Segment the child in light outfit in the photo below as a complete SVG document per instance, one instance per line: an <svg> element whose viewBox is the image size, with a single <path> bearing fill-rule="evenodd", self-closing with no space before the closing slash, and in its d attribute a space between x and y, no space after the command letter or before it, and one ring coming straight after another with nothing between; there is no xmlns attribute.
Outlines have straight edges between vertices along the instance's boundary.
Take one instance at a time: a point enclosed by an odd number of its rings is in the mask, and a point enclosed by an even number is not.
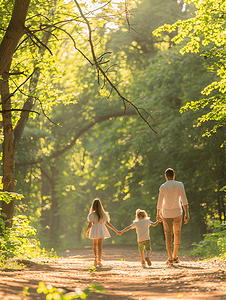
<svg viewBox="0 0 226 300"><path fill-rule="evenodd" d="M89 223L86 230L85 234L85 238L87 238L88 233L90 230L89 237L89 238L93 240L93 251L95 260L94 261L94 266L102 266L101 260L103 248L103 239L111 237L111 236L108 230L105 225L105 224L110 228L116 232L118 235L118 231L109 221L109 217L107 212L105 212L101 203L100 199L97 198L93 200L87 219Z"/></svg>
<svg viewBox="0 0 226 300"><path fill-rule="evenodd" d="M125 232L131 229L136 228L138 246L140 253L141 258L142 266L145 267L145 260L150 267L151 265L150 255L151 253L151 246L149 232L149 226L155 226L160 222L158 221L154 222L150 221L150 219L147 214L145 210L136 209L136 217L133 223L129 226L125 228L121 231L120 230L118 234L120 235ZM144 249L146 249L146 257L144 257Z"/></svg>

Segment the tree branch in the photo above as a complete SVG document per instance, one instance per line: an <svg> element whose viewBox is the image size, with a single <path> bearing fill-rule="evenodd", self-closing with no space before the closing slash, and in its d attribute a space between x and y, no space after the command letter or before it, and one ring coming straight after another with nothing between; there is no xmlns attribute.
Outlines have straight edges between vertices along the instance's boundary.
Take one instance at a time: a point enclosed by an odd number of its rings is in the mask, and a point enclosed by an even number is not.
<svg viewBox="0 0 226 300"><path fill-rule="evenodd" d="M24 110L31 110L33 107L35 103L34 99L36 99L40 102L42 111L44 114L46 116L44 111L42 105L41 101L36 97L31 96L35 92L39 78L40 74L40 68L36 66L38 65L34 62L34 71L32 74L29 85L29 95L23 107ZM14 138L15 136L14 145L15 149L16 149L22 137L23 132L27 122L29 115L29 113L25 111L22 111L19 119L15 127L14 132ZM39 48L39 54L42 58L47 48L46 47L46 46L51 35L51 28L48 29L43 35L42 42L41 40L41 45ZM56 4L55 2L55 7L50 11L49 15L50 15L54 16L56 9Z"/></svg>
<svg viewBox="0 0 226 300"><path fill-rule="evenodd" d="M128 104L134 108L138 114L145 122L150 127L153 132L157 133L157 132L150 124L150 123L151 119L152 121L154 120L148 112L141 108L139 108L135 105L129 100L124 97L112 82L105 72L101 67L95 54L94 47L92 39L92 30L90 24L88 20L84 14L80 6L77 1L78 0L74 0L80 13L86 24L88 29L89 37L90 38L88 38L94 63L91 62L91 65L95 65L96 68L98 73L98 79L99 77L99 71L103 76L105 81L106 80L112 88L118 95L123 102L124 108L124 113L129 108L125 105ZM148 121L148 119L144 117L141 111L145 111L146 115L150 117L150 121ZM75 48L78 50L76 46ZM83 55L85 58L84 54ZM157 126L156 122L155 123Z"/></svg>
<svg viewBox="0 0 226 300"><path fill-rule="evenodd" d="M53 54L49 48L48 48L46 44L41 41L31 30L28 29L30 28L26 28L26 33L30 38L32 42L36 45L37 45L38 48L42 47L48 50L50 54L50 55L54 55ZM32 39L34 38L38 43L37 43Z"/></svg>
<svg viewBox="0 0 226 300"><path fill-rule="evenodd" d="M21 111L30 112L28 113L33 112L37 114L40 115L40 113L36 111L25 109L5 109L1 111L0 112L0 113L4 113L3 114L10 111Z"/></svg>
<svg viewBox="0 0 226 300"><path fill-rule="evenodd" d="M18 86L12 93L8 95L9 96L5 98L7 99L3 99L3 102L5 102L10 98L19 90L22 85L23 85L31 78L35 71L35 68L32 73L27 77L25 81Z"/></svg>
<svg viewBox="0 0 226 300"><path fill-rule="evenodd" d="M110 119L111 118L116 118L122 116L133 116L138 114L134 111L127 111L126 113L122 112L114 113L101 117L95 120L91 123L89 125L85 126L75 134L73 140L71 140L70 144L68 144L63 148L54 152L48 157L46 157L50 159L52 158L56 158L63 154L68 150L72 148L75 144L78 138L80 137L91 128L96 124ZM18 167L23 166L34 165L40 163L45 159L43 158L37 158L39 159L29 162L16 163L15 166Z"/></svg>

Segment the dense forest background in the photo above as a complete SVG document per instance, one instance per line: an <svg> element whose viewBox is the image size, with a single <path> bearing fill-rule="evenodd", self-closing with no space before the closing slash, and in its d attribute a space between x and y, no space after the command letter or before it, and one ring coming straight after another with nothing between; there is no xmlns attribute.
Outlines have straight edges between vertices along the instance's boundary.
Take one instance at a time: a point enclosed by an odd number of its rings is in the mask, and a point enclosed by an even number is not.
<svg viewBox="0 0 226 300"><path fill-rule="evenodd" d="M210 223L214 220L225 221L224 194L222 190L226 182L225 157L225 127L221 126L212 134L206 134L218 123L214 118L202 123L202 116L209 113L212 104L201 105L201 110L188 108L187 103L205 102L206 95L201 92L219 76L212 67L218 60L216 56L207 56L202 45L200 49L201 56L191 52L181 55L180 50L186 43L186 39L178 46L173 39L179 31L166 31L160 36L153 35L153 31L165 23L170 24L191 18L195 12L195 4L172 0L143 0L126 3L80 3L80 8L84 11L92 30L93 48L89 44L87 25L79 15L74 1L48 1L48 5L41 1L31 1L26 21L27 37L22 40L13 55L8 81L14 110L10 110L15 136L23 128L15 153L15 191L8 190L25 196L15 201L14 215L26 215L38 232L38 237L43 247L59 249L67 249L91 244L84 236L90 205L94 198L100 198L115 227L121 229L132 223L137 208L145 209L152 220L156 220L156 209L159 187L165 181L164 172L169 166L175 170L177 180L184 183L189 204L190 222L183 228L182 247L187 248L194 242L199 242L208 231ZM90 61L94 48L99 62L114 85L125 99L129 99L136 107L128 104L125 111L124 101ZM1 16L3 23L1 31L2 39L10 19L13 3L0 1L2 9ZM162 225L151 229L152 243L156 250L164 245ZM136 243L136 234L131 232L118 237L112 232L112 238L105 243ZM25 105L28 101L33 112L25 111ZM136 113L138 108L146 122ZM23 117L27 121L21 126ZM4 137L2 125L2 142ZM217 95L216 89L212 94Z"/></svg>

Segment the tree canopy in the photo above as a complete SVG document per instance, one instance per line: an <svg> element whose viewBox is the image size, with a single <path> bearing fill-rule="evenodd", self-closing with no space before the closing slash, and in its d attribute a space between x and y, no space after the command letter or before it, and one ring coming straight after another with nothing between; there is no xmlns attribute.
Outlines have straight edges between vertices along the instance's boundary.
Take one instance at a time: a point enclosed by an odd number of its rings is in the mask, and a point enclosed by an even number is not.
<svg viewBox="0 0 226 300"><path fill-rule="evenodd" d="M209 71L213 72L217 75L210 84L204 87L201 93L207 97L197 101L190 101L180 110L184 111L188 109L196 110L208 106L210 111L198 118L199 125L207 121L215 121L213 127L207 130L206 135L209 136L213 132L215 133L218 128L222 127L225 123L225 97L224 95L226 90L225 53L226 34L225 30L226 24L226 18L225 11L226 5L225 1L217 0L206 1L193 0L191 1L185 1L185 3L194 5L195 11L192 16L192 17L185 20L179 20L173 24L165 24L154 31L154 36L160 36L162 31L173 32L177 29L177 35L171 40L175 43L178 44L185 41L180 51L182 55L189 52L199 53L204 59L213 62L208 67Z"/></svg>

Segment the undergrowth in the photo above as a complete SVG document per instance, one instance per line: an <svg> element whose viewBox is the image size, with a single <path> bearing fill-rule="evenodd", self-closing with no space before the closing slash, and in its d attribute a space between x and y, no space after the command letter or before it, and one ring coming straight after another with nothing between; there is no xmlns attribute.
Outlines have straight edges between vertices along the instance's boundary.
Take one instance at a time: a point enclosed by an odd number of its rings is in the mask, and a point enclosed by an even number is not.
<svg viewBox="0 0 226 300"><path fill-rule="evenodd" d="M0 236L0 269L8 268L13 269L21 268L19 261L23 260L27 260L47 258L56 257L56 256L53 250L49 252L41 248L39 241L35 237L36 233L36 229L30 225L30 222L25 215L20 215L13 218L13 224L12 228L5 227L5 222L0 217L0 224L2 232Z"/></svg>
<svg viewBox="0 0 226 300"><path fill-rule="evenodd" d="M220 223L220 221L218 220L214 220L209 223L208 229L210 232L204 235L204 239L198 243L194 243L192 244L194 248L193 247L192 254L194 255L206 257L206 258L211 257L215 257L217 256L223 259L226 259L226 224Z"/></svg>

